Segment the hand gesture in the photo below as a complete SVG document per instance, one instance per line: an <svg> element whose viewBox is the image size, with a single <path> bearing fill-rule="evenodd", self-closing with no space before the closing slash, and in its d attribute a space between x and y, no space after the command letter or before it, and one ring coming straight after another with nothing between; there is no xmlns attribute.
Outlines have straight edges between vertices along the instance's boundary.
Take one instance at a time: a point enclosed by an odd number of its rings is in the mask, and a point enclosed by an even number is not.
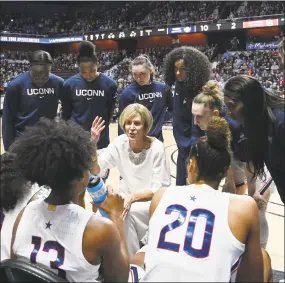
<svg viewBox="0 0 285 283"><path fill-rule="evenodd" d="M134 202L134 198L132 194L128 194L130 195L126 195L124 199L124 210L122 216L122 217L124 220L127 215L130 209L133 202Z"/></svg>
<svg viewBox="0 0 285 283"><path fill-rule="evenodd" d="M102 118L97 116L94 120L92 124L91 131L91 140L96 142L97 143L99 141L101 133L105 127L105 120L102 120Z"/></svg>

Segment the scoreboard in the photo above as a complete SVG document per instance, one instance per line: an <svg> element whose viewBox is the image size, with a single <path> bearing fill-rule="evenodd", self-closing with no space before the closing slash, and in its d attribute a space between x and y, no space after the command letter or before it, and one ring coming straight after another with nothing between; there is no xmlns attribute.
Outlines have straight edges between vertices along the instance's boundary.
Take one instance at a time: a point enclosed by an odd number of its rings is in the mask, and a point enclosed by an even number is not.
<svg viewBox="0 0 285 283"><path fill-rule="evenodd" d="M157 36L179 34L202 33L217 31L225 31L246 29L268 27L284 25L284 17L282 18L264 19L248 21L227 21L219 23L208 23L204 22L195 24L179 26L166 26L147 28L140 28L129 29L117 31L110 31L94 33L89 33L84 35L84 40L104 40L113 39L113 40L129 38L136 38L140 37Z"/></svg>

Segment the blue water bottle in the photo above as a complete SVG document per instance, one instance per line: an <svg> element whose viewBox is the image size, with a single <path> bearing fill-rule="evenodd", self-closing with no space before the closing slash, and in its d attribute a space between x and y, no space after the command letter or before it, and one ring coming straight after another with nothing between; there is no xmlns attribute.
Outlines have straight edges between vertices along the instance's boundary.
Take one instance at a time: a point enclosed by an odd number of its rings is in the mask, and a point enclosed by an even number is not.
<svg viewBox="0 0 285 283"><path fill-rule="evenodd" d="M87 188L86 188L92 199L95 204L100 204L104 202L107 197L108 193L107 189L103 180L99 176L95 176L91 174L90 173L89 182ZM104 217L109 218L109 216L106 212L99 208L100 214Z"/></svg>

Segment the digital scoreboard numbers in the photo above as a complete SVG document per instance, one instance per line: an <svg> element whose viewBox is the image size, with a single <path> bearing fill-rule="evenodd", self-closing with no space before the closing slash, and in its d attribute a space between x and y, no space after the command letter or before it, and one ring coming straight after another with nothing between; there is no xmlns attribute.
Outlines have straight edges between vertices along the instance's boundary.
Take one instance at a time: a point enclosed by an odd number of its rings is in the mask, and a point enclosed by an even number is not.
<svg viewBox="0 0 285 283"><path fill-rule="evenodd" d="M221 31L227 31L231 30L242 29L243 27L243 23L241 22L225 22L223 23L216 23L206 24L202 23L200 24L196 24L196 32L204 32Z"/></svg>

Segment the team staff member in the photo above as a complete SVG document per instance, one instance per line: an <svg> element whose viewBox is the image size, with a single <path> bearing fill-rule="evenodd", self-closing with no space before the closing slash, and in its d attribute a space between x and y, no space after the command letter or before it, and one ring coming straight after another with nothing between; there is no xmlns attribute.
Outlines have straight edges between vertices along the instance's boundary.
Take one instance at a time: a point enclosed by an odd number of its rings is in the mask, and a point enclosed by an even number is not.
<svg viewBox="0 0 285 283"><path fill-rule="evenodd" d="M39 50L29 54L30 70L21 74L9 83L5 96L3 110L3 116L2 131L4 147L6 151L16 138L24 131L25 127L34 125L41 117L45 117L51 119L55 118L57 114L58 103L64 80L61 78L51 73L51 69L53 61L51 56L47 51Z"/></svg>
<svg viewBox="0 0 285 283"><path fill-rule="evenodd" d="M84 41L79 44L78 51L79 53L77 58L80 72L70 78L64 83L63 90L63 95L61 96L62 108L62 119L70 119L80 125L84 130L89 131L96 116L102 117L105 121L106 128L103 131L97 146L99 149L107 147L110 141L109 138L109 127L115 103L117 87L115 82L104 74L97 71L98 65L98 59L95 53L95 47L90 41Z"/></svg>
<svg viewBox="0 0 285 283"><path fill-rule="evenodd" d="M170 87L174 86L173 97L173 133L177 144L178 150L176 181L176 185L186 185L186 158L188 157L190 149L192 143L191 138L191 132L192 118L191 107L193 98L200 92L203 85L210 79L211 69L210 63L207 57L197 49L190 47L184 46L172 50L166 57L164 63L164 73L166 85ZM199 132L201 129L195 129Z"/></svg>
<svg viewBox="0 0 285 283"><path fill-rule="evenodd" d="M147 56L140 55L133 60L131 64L131 70L134 81L127 87L123 91L120 97L119 104L119 113L121 114L124 109L130 104L135 103L139 103L143 105L148 108L151 113L153 117L153 125L148 135L155 137L163 142L162 128L165 120L166 109L171 110L171 95L169 90L168 92L166 86L164 83L153 81L155 70L153 65ZM124 134L123 130L119 127L119 135Z"/></svg>

